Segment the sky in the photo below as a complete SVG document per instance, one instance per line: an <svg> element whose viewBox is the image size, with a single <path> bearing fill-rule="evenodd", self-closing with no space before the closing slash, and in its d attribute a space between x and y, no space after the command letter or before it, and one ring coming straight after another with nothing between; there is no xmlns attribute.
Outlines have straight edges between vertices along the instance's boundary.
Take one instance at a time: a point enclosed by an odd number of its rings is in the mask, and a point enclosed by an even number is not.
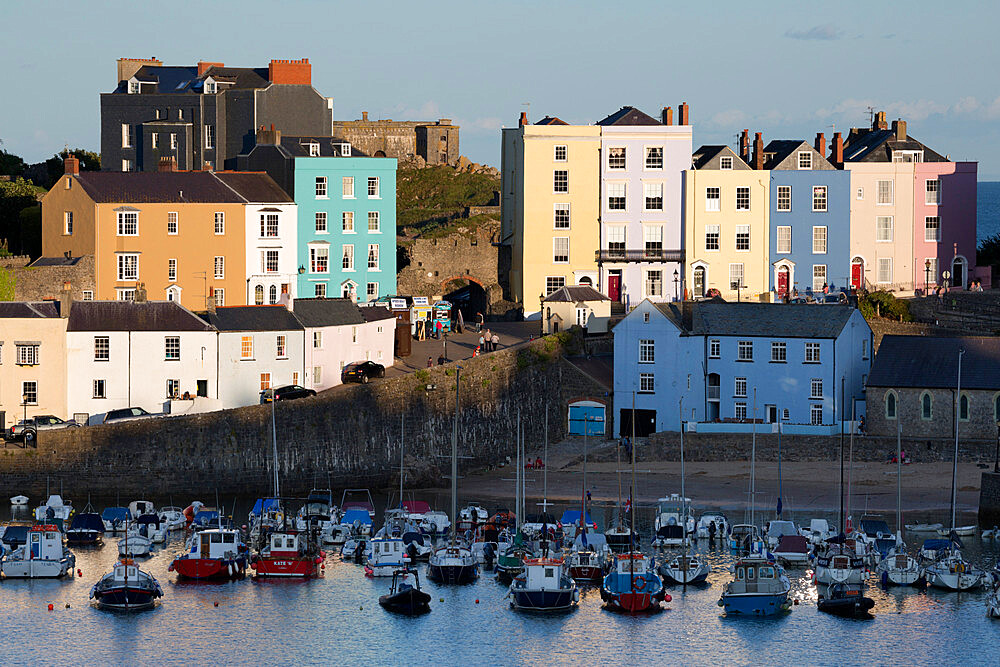
<svg viewBox="0 0 1000 667"><path fill-rule="evenodd" d="M1000 180L1000 88L999 3L966 1L856 2L688 2L645 0L622 2L560 1L350 2L307 0L176 1L164 4L130 1L0 2L0 91L0 147L35 163L67 145L99 150L99 94L115 88L118 57L155 57L169 65L192 65L200 60L265 68L270 59L310 58L315 88L334 100L335 119L351 120L368 110L370 117L410 120L449 118L461 126L461 152L474 161L500 166L500 127L516 125L521 110L533 121L550 114L574 124L592 123L628 104L656 116L661 107L689 103L695 145L733 143L743 127L772 139L806 139L869 124L869 106L907 120L909 133L951 159L979 161L979 180Z"/></svg>

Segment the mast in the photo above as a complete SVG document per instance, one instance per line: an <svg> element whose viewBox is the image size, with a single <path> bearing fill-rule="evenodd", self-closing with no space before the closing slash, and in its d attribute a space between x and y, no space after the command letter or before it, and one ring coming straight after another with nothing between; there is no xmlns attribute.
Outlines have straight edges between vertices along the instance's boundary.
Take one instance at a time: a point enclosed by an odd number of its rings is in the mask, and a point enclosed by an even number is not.
<svg viewBox="0 0 1000 667"><path fill-rule="evenodd" d="M847 520L850 520L851 516L852 489L853 479L853 449L855 420L854 405L852 400L852 419L849 438L848 473L848 478L846 504ZM852 531L853 533L853 524Z"/></svg>
<svg viewBox="0 0 1000 667"><path fill-rule="evenodd" d="M459 364L456 368L456 396L455 413L453 422L452 443L451 486L451 514L450 518L452 527L451 531L451 545L454 547L457 531L457 447L459 404L460 380L460 373L461 367Z"/></svg>
<svg viewBox="0 0 1000 667"><path fill-rule="evenodd" d="M635 591L635 580L634 571L635 559L634 557L637 550L635 543L636 534L635 529L635 518L637 511L636 505L635 482L635 453L636 449L635 436L635 391L633 391L632 398L633 402L632 417L632 440L630 441L631 467L631 476L629 497L630 503L630 513L629 532L630 556L629 560L630 570L630 587L633 594Z"/></svg>
<svg viewBox="0 0 1000 667"><path fill-rule="evenodd" d="M689 506L688 505L685 490L685 472L684 439L683 400L683 396L679 399L680 435L680 452L681 474L681 500L683 508L682 521L682 550L683 557L681 563L683 570L683 579L682 584L686 587L688 574L687 549L688 544L687 531Z"/></svg>
<svg viewBox="0 0 1000 667"><path fill-rule="evenodd" d="M587 530L586 515L586 496L587 486L586 479L588 451L588 443L587 439L589 427L588 416L584 412L584 449L583 472L583 478L581 498L581 513L580 524L585 534Z"/></svg>
<svg viewBox="0 0 1000 667"><path fill-rule="evenodd" d="M517 413L516 434L516 445L515 464L516 468L515 473L515 498L514 513L515 517L514 522L515 534L517 533L520 520L520 477L521 473L520 442L520 431L521 427L520 416L520 410L519 408Z"/></svg>
<svg viewBox="0 0 1000 667"><path fill-rule="evenodd" d="M839 534L845 534L844 529L844 437L843 416L845 411L844 406L844 387L845 381L842 377L841 405L840 436L840 489Z"/></svg>
<svg viewBox="0 0 1000 667"><path fill-rule="evenodd" d="M755 445L756 431L755 427L756 411L756 386L753 393L752 416L751 424L752 428L752 447L751 464L750 487L750 524L754 526L755 492Z"/></svg>
<svg viewBox="0 0 1000 667"><path fill-rule="evenodd" d="M273 467L273 490L275 499L279 497L278 453L277 450L276 425L275 412L275 402L274 391L272 387L271 406L272 425ZM263 514L263 505L262 512Z"/></svg>
<svg viewBox="0 0 1000 667"><path fill-rule="evenodd" d="M405 441L404 436L405 416L401 413L401 428L400 451L400 479L399 483L400 487L400 508L403 509L403 494L404 482L403 478L404 472L404 446Z"/></svg>
<svg viewBox="0 0 1000 667"><path fill-rule="evenodd" d="M959 437L959 408L961 397L961 376L962 358L965 352L964 347L959 349L958 364L957 382L955 404L955 442L953 464L953 473L951 495L951 531L955 531L956 521L957 488L956 490L957 478L957 468Z"/></svg>
<svg viewBox="0 0 1000 667"><path fill-rule="evenodd" d="M781 411L779 406L776 406L776 415L778 418L777 458L778 456L778 494L776 512L776 518L780 520L782 512L782 502L781 498L782 494L781 456Z"/></svg>
<svg viewBox="0 0 1000 667"><path fill-rule="evenodd" d="M896 513L897 531L897 537L900 538L902 526L901 521L901 433L902 429L901 422L897 415L897 509Z"/></svg>

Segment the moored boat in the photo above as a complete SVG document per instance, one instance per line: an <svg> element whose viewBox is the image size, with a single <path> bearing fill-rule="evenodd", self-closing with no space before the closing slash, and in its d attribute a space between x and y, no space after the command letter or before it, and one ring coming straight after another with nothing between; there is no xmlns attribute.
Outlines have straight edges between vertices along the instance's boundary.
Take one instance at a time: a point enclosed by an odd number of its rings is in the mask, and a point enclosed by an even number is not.
<svg viewBox="0 0 1000 667"><path fill-rule="evenodd" d="M26 543L0 558L0 574L5 578L57 578L72 574L76 561L75 555L63 545L63 534L56 525L40 524L31 527L28 531Z"/></svg>
<svg viewBox="0 0 1000 667"><path fill-rule="evenodd" d="M780 538L777 545L771 552L779 562L787 566L802 566L808 563L809 559L808 539L800 535L785 535Z"/></svg>
<svg viewBox="0 0 1000 667"><path fill-rule="evenodd" d="M366 549L366 559L365 572L368 577L385 577L392 576L398 570L407 566L411 562L406 550L406 546L401 537L377 537L368 541Z"/></svg>
<svg viewBox="0 0 1000 667"><path fill-rule="evenodd" d="M17 495L10 498L10 504L13 506L28 506L29 498L23 495Z"/></svg>
<svg viewBox="0 0 1000 667"><path fill-rule="evenodd" d="M66 532L67 543L73 545L95 545L101 543L103 539L104 529L104 524L100 515L94 512L83 512L74 516L71 521L69 529Z"/></svg>
<svg viewBox="0 0 1000 667"><path fill-rule="evenodd" d="M72 506L71 502L62 500L64 499L58 494L52 494L48 498L45 504L41 505L35 509L34 514L35 519L41 522L50 521L53 526L56 522L54 520L61 522L57 525L65 525L72 515L74 510Z"/></svg>
<svg viewBox="0 0 1000 667"><path fill-rule="evenodd" d="M864 585L855 583L833 583L821 590L817 603L817 610L839 616L855 618L868 616L875 603L872 599L864 595Z"/></svg>
<svg viewBox="0 0 1000 667"><path fill-rule="evenodd" d="M707 512L702 514L699 518L696 529L696 537L699 539L709 539L713 540L719 537L723 537L729 533L729 525L728 520L725 515L719 512Z"/></svg>
<svg viewBox="0 0 1000 667"><path fill-rule="evenodd" d="M676 556L660 565L658 572L666 583L685 585L700 584L705 583L711 570L707 562L695 554L685 554Z"/></svg>
<svg viewBox="0 0 1000 667"><path fill-rule="evenodd" d="M154 577L141 569L130 559L122 558L110 573L104 575L91 590L90 598L95 599L98 607L126 611L137 611L151 608L155 605L156 599L162 596L162 590Z"/></svg>
<svg viewBox="0 0 1000 667"><path fill-rule="evenodd" d="M414 615L429 612L430 595L420 590L419 577L417 571L404 568L392 572L392 581L389 593L379 597L379 604L386 610L407 615Z"/></svg>
<svg viewBox="0 0 1000 667"><path fill-rule="evenodd" d="M131 517L127 508L123 507L109 507L102 511L101 517L104 524L105 532L124 532Z"/></svg>
<svg viewBox="0 0 1000 667"><path fill-rule="evenodd" d="M987 617L994 619L1000 618L1000 586L996 586L990 595L987 599L986 604Z"/></svg>
<svg viewBox="0 0 1000 667"><path fill-rule="evenodd" d="M323 559L321 552L309 539L307 535L295 530L283 529L271 533L266 544L257 555L252 558L251 565L255 572L255 577L276 578L311 578L320 576Z"/></svg>
<svg viewBox="0 0 1000 667"><path fill-rule="evenodd" d="M878 564L876 570L883 586L894 585L906 586L918 584L925 581L923 569L918 561L907 553L904 548L892 549Z"/></svg>
<svg viewBox="0 0 1000 667"><path fill-rule="evenodd" d="M648 611L659 607L660 602L672 600L664 589L662 579L655 573L653 559L641 553L635 551L615 556L613 569L604 578L601 589L601 596L609 608L630 612Z"/></svg>
<svg viewBox="0 0 1000 667"><path fill-rule="evenodd" d="M520 610L541 611L562 611L575 607L579 599L579 592L575 582L568 572L562 558L541 558L525 560L524 571L513 579L509 591L510 603L512 608Z"/></svg>
<svg viewBox="0 0 1000 667"><path fill-rule="evenodd" d="M230 529L209 529L194 534L191 539L189 551L175 558L169 566L167 571L176 571L179 577L190 579L221 579L242 578L245 574L249 559L249 552L238 531Z"/></svg>
<svg viewBox="0 0 1000 667"><path fill-rule="evenodd" d="M676 493L658 499L654 527L653 546L660 547L680 546L689 541L688 535L694 531L694 522L690 515L690 499Z"/></svg>
<svg viewBox="0 0 1000 667"><path fill-rule="evenodd" d="M925 568L924 572L928 583L932 586L953 591L964 591L979 588L987 577L984 572L964 559L960 551L956 548L952 547L939 559Z"/></svg>
<svg viewBox="0 0 1000 667"><path fill-rule="evenodd" d="M726 585L718 604L722 607L727 615L744 615L767 616L791 609L788 598L790 583L781 567L774 562L761 556L749 556L739 559L733 567L734 579Z"/></svg>

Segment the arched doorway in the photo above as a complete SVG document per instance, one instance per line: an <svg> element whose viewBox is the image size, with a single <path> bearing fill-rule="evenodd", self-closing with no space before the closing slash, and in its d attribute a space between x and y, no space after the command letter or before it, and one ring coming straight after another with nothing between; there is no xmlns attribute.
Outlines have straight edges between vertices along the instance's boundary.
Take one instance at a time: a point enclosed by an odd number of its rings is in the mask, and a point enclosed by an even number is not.
<svg viewBox="0 0 1000 667"><path fill-rule="evenodd" d="M693 289L695 298L703 298L705 295L706 272L704 266L699 266L694 268L693 277Z"/></svg>
<svg viewBox="0 0 1000 667"><path fill-rule="evenodd" d="M386 153L381 150L379 150L374 153L373 157L379 158L383 158L386 157Z"/></svg>
<svg viewBox="0 0 1000 667"><path fill-rule="evenodd" d="M959 288L965 288L967 281L967 263L965 258L961 256L958 256L954 258L952 266L952 285Z"/></svg>
<svg viewBox="0 0 1000 667"><path fill-rule="evenodd" d="M861 289L864 285L864 260L860 257L853 257L851 264L851 287L854 289Z"/></svg>
<svg viewBox="0 0 1000 667"><path fill-rule="evenodd" d="M782 266L778 268L776 290L779 296L784 296L788 293L790 281L790 269L786 266Z"/></svg>
<svg viewBox="0 0 1000 667"><path fill-rule="evenodd" d="M464 322L469 323L474 322L477 313L487 314L488 302L486 291L479 283L466 277L456 277L448 280L443 284L444 299L452 304L454 308L461 311Z"/></svg>

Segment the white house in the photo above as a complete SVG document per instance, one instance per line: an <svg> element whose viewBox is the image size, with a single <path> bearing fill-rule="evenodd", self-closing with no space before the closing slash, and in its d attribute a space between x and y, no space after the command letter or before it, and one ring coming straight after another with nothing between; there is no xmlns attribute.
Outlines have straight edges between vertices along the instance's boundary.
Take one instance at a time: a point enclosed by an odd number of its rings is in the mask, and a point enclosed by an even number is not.
<svg viewBox="0 0 1000 667"><path fill-rule="evenodd" d="M212 327L175 301L143 302L115 301L79 301L72 304L66 334L66 400L71 414L87 413L91 424L101 423L108 410L129 407L140 407L152 413L188 413L219 409L216 353L217 349L216 334Z"/></svg>
<svg viewBox="0 0 1000 667"><path fill-rule="evenodd" d="M218 385L223 409L259 403L262 390L289 384L302 384L304 377L304 327L285 305L221 307L207 314L208 322L217 330L219 363Z"/></svg>
<svg viewBox="0 0 1000 667"><path fill-rule="evenodd" d="M305 381L303 385L319 391L341 384L341 371L345 365L357 361L370 360L388 367L392 365L395 325L393 314L388 309L379 307L359 307L349 299L336 299L315 298L294 300L293 313L305 328Z"/></svg>
<svg viewBox="0 0 1000 667"><path fill-rule="evenodd" d="M246 206L246 272L247 288L246 303L258 305L279 303L282 294L288 294L291 298L295 297L298 278L296 261L297 227L297 208L295 203L252 203Z"/></svg>

